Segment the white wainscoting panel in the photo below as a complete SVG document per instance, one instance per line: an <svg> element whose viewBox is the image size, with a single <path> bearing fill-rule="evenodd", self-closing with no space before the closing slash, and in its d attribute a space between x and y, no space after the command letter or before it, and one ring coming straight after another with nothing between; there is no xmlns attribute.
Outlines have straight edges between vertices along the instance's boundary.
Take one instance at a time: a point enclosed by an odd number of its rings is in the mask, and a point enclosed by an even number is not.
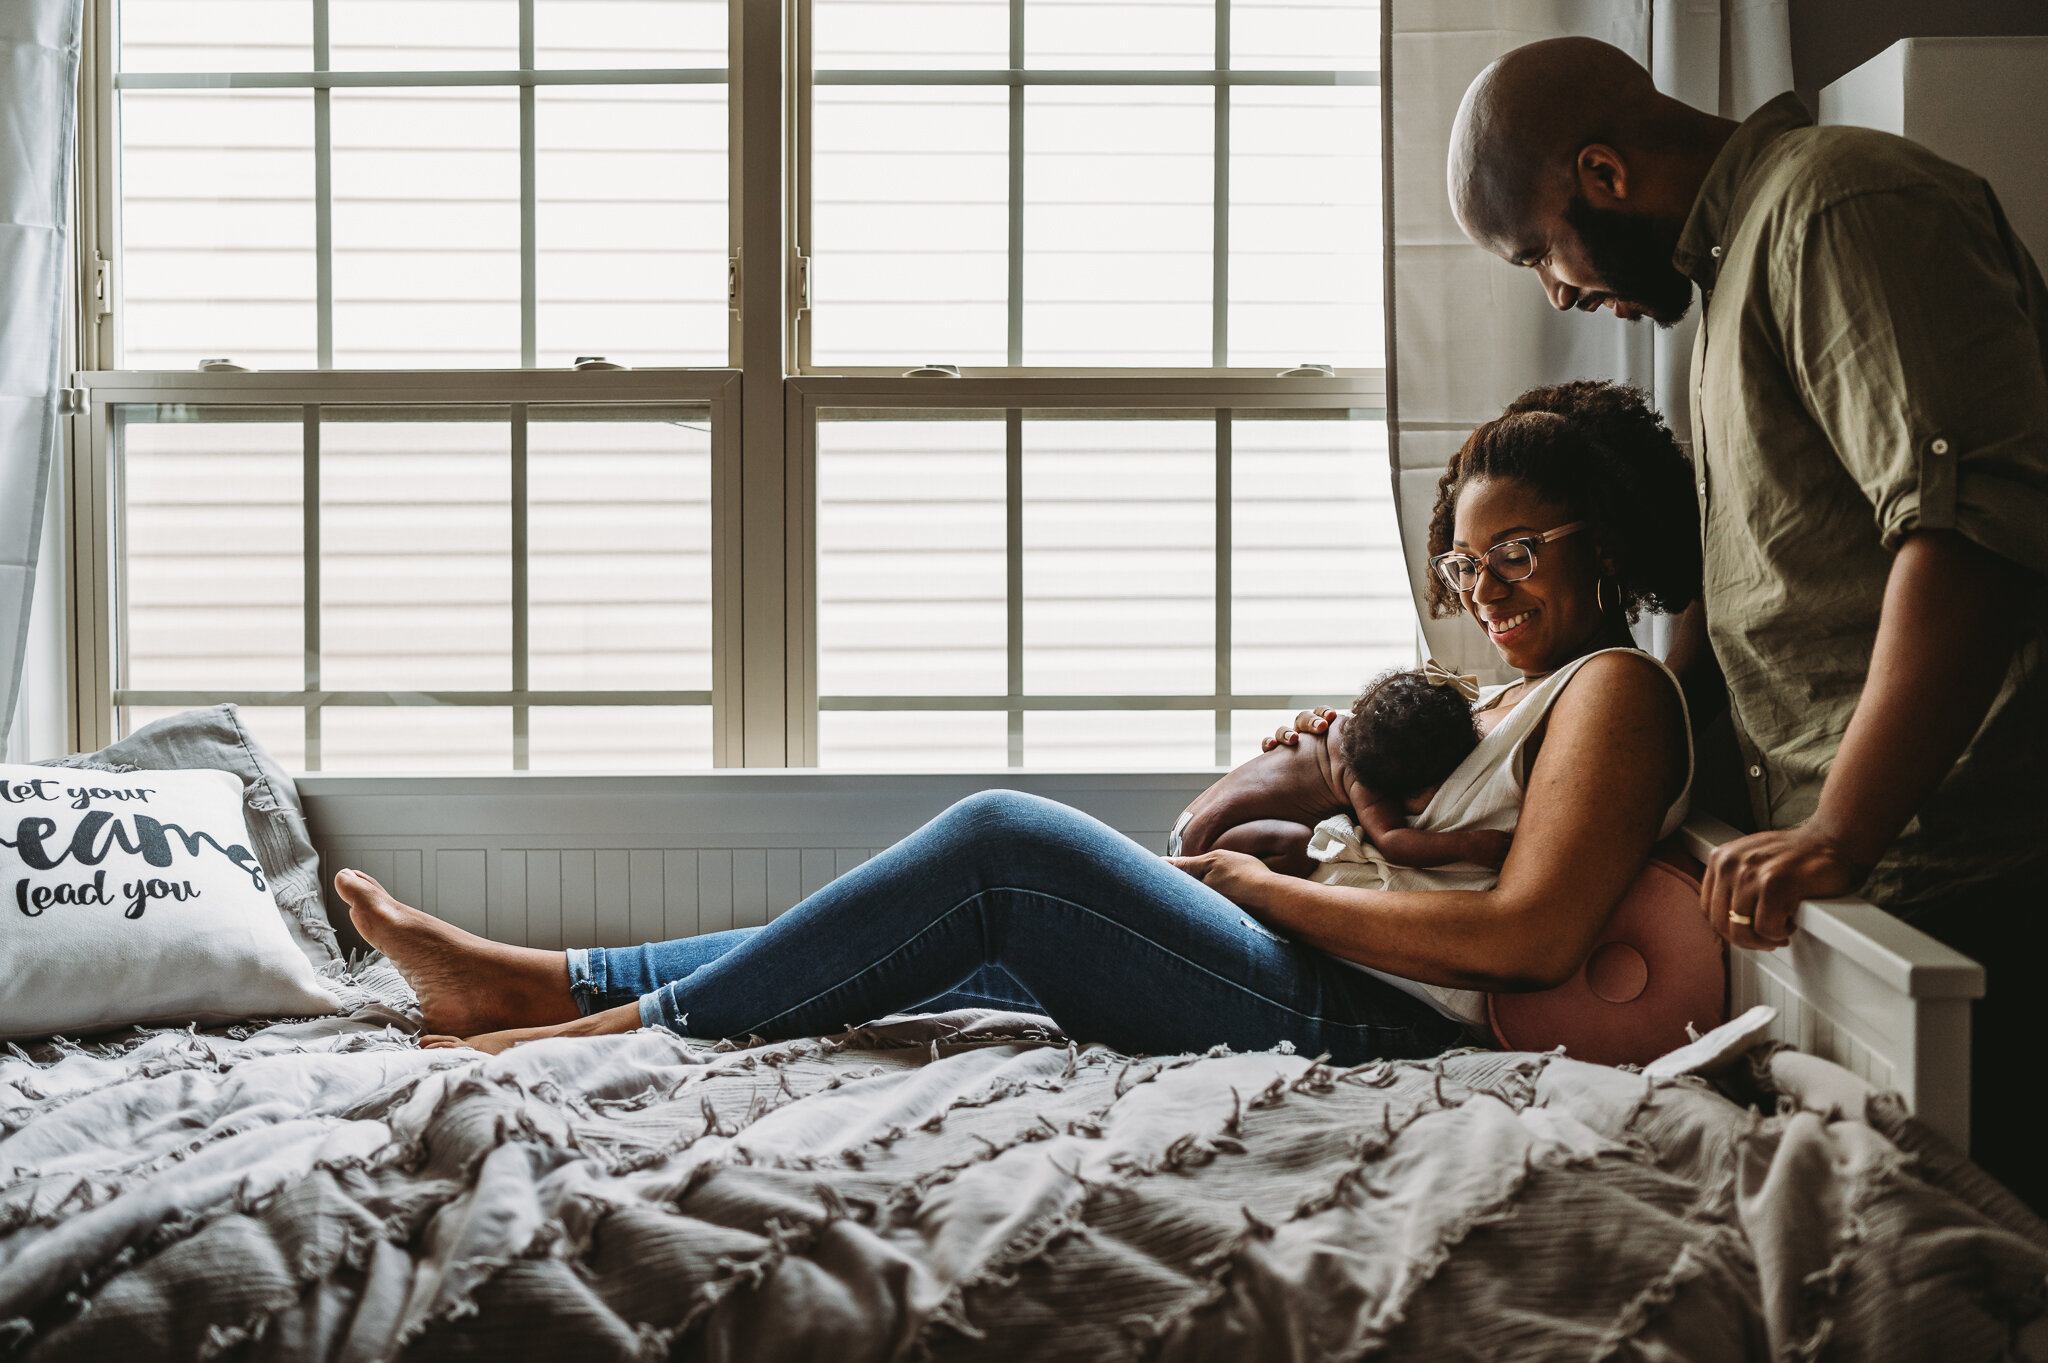
<svg viewBox="0 0 2048 1363"><path fill-rule="evenodd" d="M376 877L398 898L492 940L544 948L627 945L765 923L970 793L987 788L1020 789L1075 805L1157 852L1179 811L1219 773L861 773L806 770L724 770L668 776L583 777L536 774L430 777L304 776L297 781L330 883L330 912L350 945L359 947L331 890L332 871L350 866Z"/></svg>

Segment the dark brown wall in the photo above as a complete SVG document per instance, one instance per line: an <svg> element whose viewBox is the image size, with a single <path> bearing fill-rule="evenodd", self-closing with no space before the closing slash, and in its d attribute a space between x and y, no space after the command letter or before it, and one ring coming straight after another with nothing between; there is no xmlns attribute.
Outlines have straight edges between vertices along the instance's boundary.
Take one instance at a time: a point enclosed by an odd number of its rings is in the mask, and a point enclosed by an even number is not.
<svg viewBox="0 0 2048 1363"><path fill-rule="evenodd" d="M1790 0L1789 17L1796 89L1810 96L1901 38L1929 36L2048 35L2048 0Z"/></svg>

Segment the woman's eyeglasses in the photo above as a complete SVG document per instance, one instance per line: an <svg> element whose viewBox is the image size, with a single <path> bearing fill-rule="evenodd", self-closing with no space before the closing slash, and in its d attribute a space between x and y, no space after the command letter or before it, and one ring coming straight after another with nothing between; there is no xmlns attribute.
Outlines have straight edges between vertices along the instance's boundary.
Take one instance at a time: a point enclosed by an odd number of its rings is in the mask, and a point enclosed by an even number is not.
<svg viewBox="0 0 2048 1363"><path fill-rule="evenodd" d="M1525 580L1533 574L1537 566L1536 547L1586 528L1587 521L1576 521L1540 534L1499 541L1478 557L1456 552L1439 555L1431 559L1431 565L1454 591L1466 593L1476 589L1482 571L1491 571L1498 581L1505 583Z"/></svg>

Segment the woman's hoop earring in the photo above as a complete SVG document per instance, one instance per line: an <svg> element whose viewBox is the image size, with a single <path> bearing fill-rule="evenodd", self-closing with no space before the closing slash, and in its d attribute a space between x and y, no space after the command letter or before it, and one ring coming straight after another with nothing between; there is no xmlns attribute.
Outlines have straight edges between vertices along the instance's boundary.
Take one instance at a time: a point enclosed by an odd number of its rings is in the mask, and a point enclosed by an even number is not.
<svg viewBox="0 0 2048 1363"><path fill-rule="evenodd" d="M1604 601L1604 592L1606 577L1596 580L1596 606L1602 615L1608 614L1608 610ZM1617 598L1619 598L1619 592L1617 587Z"/></svg>

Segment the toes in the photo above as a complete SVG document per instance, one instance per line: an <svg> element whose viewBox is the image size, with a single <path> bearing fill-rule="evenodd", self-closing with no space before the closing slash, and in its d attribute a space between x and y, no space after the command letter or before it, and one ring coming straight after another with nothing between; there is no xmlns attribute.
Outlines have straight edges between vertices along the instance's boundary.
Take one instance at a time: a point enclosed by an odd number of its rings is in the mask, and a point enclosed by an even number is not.
<svg viewBox="0 0 2048 1363"><path fill-rule="evenodd" d="M361 901L365 902L379 896L388 898L388 894L379 882L365 873L348 867L336 872L334 883L337 893L353 905Z"/></svg>

